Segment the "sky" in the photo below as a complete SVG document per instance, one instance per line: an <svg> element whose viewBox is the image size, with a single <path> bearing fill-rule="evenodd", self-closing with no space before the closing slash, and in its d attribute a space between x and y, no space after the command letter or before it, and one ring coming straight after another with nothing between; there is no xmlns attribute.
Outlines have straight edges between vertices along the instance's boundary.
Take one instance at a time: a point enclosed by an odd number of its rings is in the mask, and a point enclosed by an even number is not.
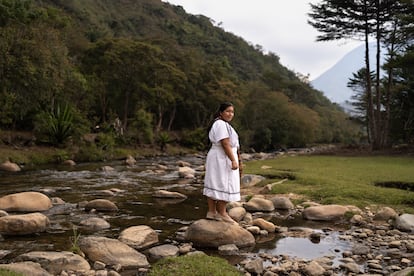
<svg viewBox="0 0 414 276"><path fill-rule="evenodd" d="M201 14L213 20L215 25L220 25L221 28L242 38L252 45L260 45L265 53L271 52L279 56L281 64L290 70L305 75L309 75L309 79L313 80L326 71L350 51L362 44L360 41L342 41L316 42L318 31L307 23L310 10L309 3L318 4L319 0L199 0L162 0L171 4L182 6L188 14Z"/></svg>

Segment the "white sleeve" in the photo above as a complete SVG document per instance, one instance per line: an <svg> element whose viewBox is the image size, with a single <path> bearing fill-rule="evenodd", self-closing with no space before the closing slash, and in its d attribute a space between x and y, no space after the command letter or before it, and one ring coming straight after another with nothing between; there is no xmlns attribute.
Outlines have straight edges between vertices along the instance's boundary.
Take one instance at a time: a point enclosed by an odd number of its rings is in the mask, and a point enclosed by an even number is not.
<svg viewBox="0 0 414 276"><path fill-rule="evenodd" d="M213 143L217 143L223 139L228 138L229 138L229 132L226 124L227 123L222 120L217 120L213 125L210 131L209 137L210 139Z"/></svg>

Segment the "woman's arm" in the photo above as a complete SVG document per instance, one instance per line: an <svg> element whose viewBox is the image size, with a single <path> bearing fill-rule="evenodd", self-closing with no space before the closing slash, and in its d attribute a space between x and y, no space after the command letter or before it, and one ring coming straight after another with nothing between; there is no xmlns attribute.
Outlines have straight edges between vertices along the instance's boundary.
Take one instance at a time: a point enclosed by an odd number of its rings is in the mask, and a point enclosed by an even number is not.
<svg viewBox="0 0 414 276"><path fill-rule="evenodd" d="M230 139L229 138L225 138L220 141L223 148L227 156L231 161L232 170L235 170L239 168L238 164L235 158L236 158L233 154L230 143Z"/></svg>

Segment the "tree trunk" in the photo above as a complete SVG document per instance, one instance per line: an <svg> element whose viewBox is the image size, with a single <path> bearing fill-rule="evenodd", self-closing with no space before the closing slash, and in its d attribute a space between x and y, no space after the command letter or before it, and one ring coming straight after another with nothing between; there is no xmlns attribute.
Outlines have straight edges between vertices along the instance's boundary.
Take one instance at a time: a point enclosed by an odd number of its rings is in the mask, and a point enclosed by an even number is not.
<svg viewBox="0 0 414 276"><path fill-rule="evenodd" d="M380 59L381 47L381 43L380 16L381 9L379 0L376 0L376 6L377 4L376 11L376 69L375 92L375 99L376 103L375 114L376 136L374 139L374 148L379 149L383 148L383 138L382 119L381 112L382 114L381 102L382 98L380 86L380 66L381 62Z"/></svg>
<svg viewBox="0 0 414 276"><path fill-rule="evenodd" d="M365 12L366 16L365 23L365 56L366 76L366 80L367 88L366 86L367 102L367 113L369 130L372 149L375 149L375 145L376 129L374 109L374 105L372 91L372 86L370 73L369 46L369 40L368 42L369 34L369 28L367 12ZM365 9L369 9L368 8L369 1L365 1Z"/></svg>
<svg viewBox="0 0 414 276"><path fill-rule="evenodd" d="M172 125L175 118L176 112L176 104L174 104L172 112L169 119L168 127L168 131L171 131Z"/></svg>

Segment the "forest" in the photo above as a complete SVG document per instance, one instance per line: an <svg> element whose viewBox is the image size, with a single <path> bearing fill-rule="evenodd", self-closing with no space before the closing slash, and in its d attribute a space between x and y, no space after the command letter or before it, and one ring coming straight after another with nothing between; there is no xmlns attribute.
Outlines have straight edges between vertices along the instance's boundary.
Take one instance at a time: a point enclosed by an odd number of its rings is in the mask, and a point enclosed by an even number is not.
<svg viewBox="0 0 414 276"><path fill-rule="evenodd" d="M160 0L81 0L0 0L0 131L23 131L33 133L33 143L54 146L84 143L84 134L97 133L101 147L120 145L148 145L172 143L199 150L206 148L206 129L219 104L224 101L230 101L235 105L236 115L232 123L239 132L243 150L270 151L291 147L302 147L317 143L373 144L374 148L390 146L397 143L414 143L414 79L412 35L414 22L412 16L406 16L411 1L385 1L399 4L400 9L388 10L387 21L381 26L395 30L400 38L391 50L386 65L388 74L382 79L373 73L355 72L353 86L356 92L355 105L359 112L355 117L347 114L336 104L329 101L322 92L314 89L304 77L280 64L278 53L265 53L260 45L252 45L240 37L226 31L207 16L187 14L182 7L171 5ZM354 36L355 30L345 30L340 38L323 27L328 11L325 4L331 4L330 8L340 11L358 9L352 6L344 7L333 1L324 1L318 6L312 6L311 24L327 35L319 40L346 38L346 31ZM375 26L385 15L375 10L365 14L370 17L368 32L390 47L391 35L381 35ZM379 132L385 138L379 143L373 135ZM371 2L367 1L345 1L349 6L351 2Z"/></svg>

